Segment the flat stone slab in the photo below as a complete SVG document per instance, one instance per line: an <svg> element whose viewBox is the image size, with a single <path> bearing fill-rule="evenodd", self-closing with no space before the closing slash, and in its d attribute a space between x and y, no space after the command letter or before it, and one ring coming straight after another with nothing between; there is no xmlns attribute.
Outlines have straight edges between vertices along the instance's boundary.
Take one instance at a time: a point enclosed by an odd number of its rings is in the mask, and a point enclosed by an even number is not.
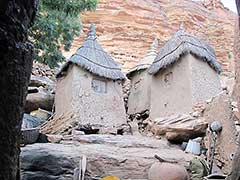
<svg viewBox="0 0 240 180"><path fill-rule="evenodd" d="M184 153L178 146L171 145L166 141L149 137L125 135L124 136L118 135L117 136L111 135L82 135L78 136L68 136L64 137L60 144L52 143L36 143L22 148L21 158L22 178L24 180L61 180L72 180L73 170L78 167L80 157L84 154L87 158L87 177L96 178L96 179L110 175L114 175L122 179L147 179L148 170L153 163L159 161L154 158L155 154L166 160L175 161L182 165L188 165L188 163L193 157L193 155Z"/></svg>

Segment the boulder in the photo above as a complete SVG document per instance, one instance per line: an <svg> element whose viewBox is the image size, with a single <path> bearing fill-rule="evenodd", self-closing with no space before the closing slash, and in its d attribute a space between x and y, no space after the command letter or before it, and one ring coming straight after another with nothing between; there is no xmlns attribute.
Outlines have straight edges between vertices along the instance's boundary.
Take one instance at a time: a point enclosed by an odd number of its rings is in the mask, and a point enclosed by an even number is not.
<svg viewBox="0 0 240 180"><path fill-rule="evenodd" d="M54 81L53 81L47 77L45 76L37 76L31 75L30 83L29 86L40 87L40 86L45 87L53 88L54 86Z"/></svg>
<svg viewBox="0 0 240 180"><path fill-rule="evenodd" d="M46 180L61 179L68 180L72 178L74 169L79 167L79 160L82 155L87 156L87 164L86 179L91 178L99 179L110 175L118 177L123 180L126 179L147 179L150 166L157 161L154 157L155 154L159 154L164 159L174 161L181 165L188 165L193 156L185 153L177 146L170 146L167 141L160 140L139 136L123 135L125 136L117 135L82 135L80 136L75 136L73 141L63 140L60 144L52 143L37 143L23 147L21 150L21 168L23 180L41 179ZM65 139L70 139L69 137Z"/></svg>
<svg viewBox="0 0 240 180"><path fill-rule="evenodd" d="M178 115L173 115L168 117L164 117L155 119L154 122L150 123L149 126L150 130L156 135L165 135L166 137L169 141L180 142L187 141L194 138L205 135L208 124L204 118L195 118L190 115L184 114L176 114Z"/></svg>
<svg viewBox="0 0 240 180"><path fill-rule="evenodd" d="M22 152L22 160L21 167L23 171L22 171L21 175L22 175L21 179L24 180L72 180L72 178L73 170L75 166L75 162L71 159L61 155L60 153L55 153L44 152L44 150L39 147L39 149L34 151L26 151ZM57 150L56 149L52 149L53 152Z"/></svg>
<svg viewBox="0 0 240 180"><path fill-rule="evenodd" d="M73 129L72 131L72 135L75 136L81 135L85 135L84 131L80 131L80 130Z"/></svg>
<svg viewBox="0 0 240 180"><path fill-rule="evenodd" d="M34 111L31 112L31 115L33 115L39 118L46 120L47 120L54 114L52 112L44 110L45 109L41 109L39 108L38 110Z"/></svg>
<svg viewBox="0 0 240 180"><path fill-rule="evenodd" d="M38 109L40 108L43 109L50 111L52 111L52 109L54 101L54 95L50 92L41 88L38 88L38 92L36 93L32 93L27 95L25 107L25 112L31 113L30 112Z"/></svg>
<svg viewBox="0 0 240 180"><path fill-rule="evenodd" d="M148 180L188 180L189 178L187 171L184 166L182 166L175 164L167 163L163 163L157 162L159 163L154 163L151 167L148 174Z"/></svg>
<svg viewBox="0 0 240 180"><path fill-rule="evenodd" d="M139 133L139 129L138 124L136 120L135 120L133 121L132 121L128 123L131 129L132 136L133 135L142 135Z"/></svg>
<svg viewBox="0 0 240 180"><path fill-rule="evenodd" d="M117 128L111 127L102 127L104 128L100 128L98 133L101 134L109 134L116 135L118 130Z"/></svg>
<svg viewBox="0 0 240 180"><path fill-rule="evenodd" d="M31 128L35 128L39 126L45 122L45 121L37 117L24 113L22 124L22 129Z"/></svg>
<svg viewBox="0 0 240 180"><path fill-rule="evenodd" d="M47 135L47 138L48 142L55 143L60 143L60 142L63 138L63 136L61 135Z"/></svg>

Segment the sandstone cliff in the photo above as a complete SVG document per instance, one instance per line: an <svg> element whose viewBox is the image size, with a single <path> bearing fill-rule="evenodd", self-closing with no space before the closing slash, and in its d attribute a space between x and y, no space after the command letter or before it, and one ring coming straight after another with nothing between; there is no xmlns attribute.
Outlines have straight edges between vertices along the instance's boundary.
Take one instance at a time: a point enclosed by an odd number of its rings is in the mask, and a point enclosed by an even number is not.
<svg viewBox="0 0 240 180"><path fill-rule="evenodd" d="M236 83L234 89L233 96L236 101L237 101L239 106L240 106L240 96L239 91L240 93L240 15L239 17L239 24L238 22L235 30L235 37L234 41L235 45L234 49L234 53L236 68L235 66L236 71L235 76L236 74ZM240 11L240 7L239 10ZM238 13L240 14L240 12Z"/></svg>
<svg viewBox="0 0 240 180"><path fill-rule="evenodd" d="M218 59L221 63L225 71L234 71L234 65L233 47L234 41L234 30L236 18L236 14L225 8L220 2L220 0L206 0L202 1L180 0L100 0L96 12L87 12L82 15L83 31L78 38L75 39L72 50L64 55L68 57L80 46L86 36L90 23L96 23L98 39L106 51L111 54L114 59L122 64L125 71L133 66L142 58L143 58L153 40L154 36L158 36L160 40L160 48L166 42L179 27L180 23L184 23L186 30L191 33L203 39L212 45L215 49Z"/></svg>

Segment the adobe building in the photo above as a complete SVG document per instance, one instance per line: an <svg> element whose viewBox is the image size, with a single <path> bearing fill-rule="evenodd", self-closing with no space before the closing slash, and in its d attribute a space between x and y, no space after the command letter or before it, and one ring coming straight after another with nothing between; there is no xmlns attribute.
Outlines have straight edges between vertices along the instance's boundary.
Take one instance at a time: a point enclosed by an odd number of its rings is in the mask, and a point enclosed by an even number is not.
<svg viewBox="0 0 240 180"><path fill-rule="evenodd" d="M73 113L75 117L80 125L93 125L96 127L117 127L126 124L126 114L124 106L122 88L122 83L125 79L125 75L121 71L119 64L114 61L103 49L97 41L94 25L91 25L87 38L83 44L69 60L65 63L60 71L57 75L57 83L55 99L56 116L61 116L65 114Z"/></svg>
<svg viewBox="0 0 240 180"><path fill-rule="evenodd" d="M207 100L221 92L221 88L220 79L218 74L222 71L221 67L216 58L213 48L201 40L185 32L184 28L181 26L178 32L176 32L170 40L161 49L148 71L152 75L151 92L151 99L150 118L153 119L177 113L187 113L192 112L192 108L195 103Z"/></svg>
<svg viewBox="0 0 240 180"><path fill-rule="evenodd" d="M135 67L131 68L127 74L127 76L131 81L131 85L130 94L128 100L128 114L131 114L129 115L140 113L150 109L150 105L151 87L151 75L148 74L147 70L157 56L158 41L159 40L155 38L153 44L152 42L151 48L146 55L143 60L138 63Z"/></svg>

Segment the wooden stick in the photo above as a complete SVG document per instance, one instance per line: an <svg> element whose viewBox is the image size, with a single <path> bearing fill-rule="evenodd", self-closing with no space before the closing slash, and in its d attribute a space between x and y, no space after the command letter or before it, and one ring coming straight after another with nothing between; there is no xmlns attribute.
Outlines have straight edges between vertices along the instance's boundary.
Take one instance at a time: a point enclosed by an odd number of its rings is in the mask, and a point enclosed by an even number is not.
<svg viewBox="0 0 240 180"><path fill-rule="evenodd" d="M177 163L177 161L173 160L166 160L162 158L155 154L154 157L160 161L158 162L164 162L173 163Z"/></svg>
<svg viewBox="0 0 240 180"><path fill-rule="evenodd" d="M87 162L86 157L84 154L82 157L82 179L80 180L84 180L84 178L86 170Z"/></svg>

